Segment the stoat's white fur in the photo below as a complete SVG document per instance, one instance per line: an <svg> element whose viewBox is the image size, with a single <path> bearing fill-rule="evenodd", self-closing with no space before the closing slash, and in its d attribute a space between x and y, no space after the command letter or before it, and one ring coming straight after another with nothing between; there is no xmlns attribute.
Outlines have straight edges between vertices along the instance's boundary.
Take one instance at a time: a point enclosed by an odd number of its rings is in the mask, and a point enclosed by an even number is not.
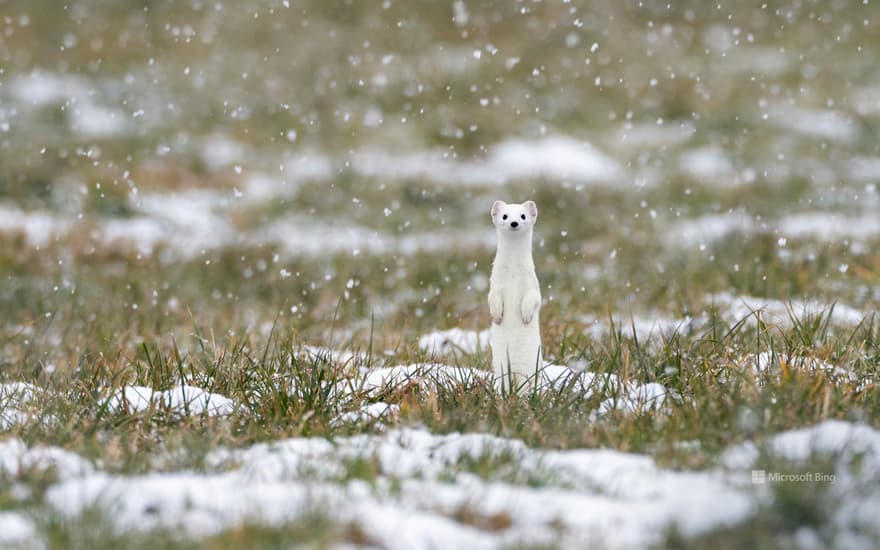
<svg viewBox="0 0 880 550"><path fill-rule="evenodd" d="M490 340L493 367L497 386L508 391L525 388L524 382L535 375L537 370L542 366L539 314L542 299L532 254L533 227L537 217L537 207L533 201L517 204L507 204L502 201L496 201L491 208L492 219L497 231L497 249L490 278L489 305L491 319Z"/></svg>

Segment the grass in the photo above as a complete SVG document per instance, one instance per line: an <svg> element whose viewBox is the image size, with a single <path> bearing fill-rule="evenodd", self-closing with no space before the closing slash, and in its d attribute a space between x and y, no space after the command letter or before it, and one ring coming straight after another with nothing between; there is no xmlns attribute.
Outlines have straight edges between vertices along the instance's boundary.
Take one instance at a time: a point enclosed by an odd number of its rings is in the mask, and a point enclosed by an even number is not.
<svg viewBox="0 0 880 550"><path fill-rule="evenodd" d="M437 432L480 431L521 439L533 446L567 448L608 446L624 450L659 452L679 440L700 440L705 452L720 451L731 442L831 418L853 419L873 412L877 404L876 387L869 381L876 379L877 327L870 320L858 327L842 330L823 322L828 313L814 318L793 318L791 328L753 326L744 320L731 327L712 325L692 335L670 335L660 344L627 338L622 331L600 340L571 335L558 344L567 363L589 362L592 373L612 374L637 383L660 382L681 397L670 400L662 413L617 414L596 423L591 416L603 399L619 397L620 386L594 381L592 397L585 399L574 383L542 394L505 397L477 378L458 385L388 386L382 393L366 395L355 382L345 399L337 389L361 361L333 362L327 356L304 354L291 336L268 337L262 346L251 336L231 335L221 339L205 338L195 326L185 346L173 339L168 347L157 342L141 344L131 352L80 357L78 365L97 359L90 369L25 372L6 370L9 379L30 380L49 389L54 399L38 408L51 423L34 422L10 432L26 441L52 441L77 447L122 424L135 436L140 429L161 433L167 443L171 434L192 442L192 447L223 445L238 446L295 435L333 435L332 418L366 400L399 403L405 423L422 424ZM162 390L184 383L228 396L243 408L229 419L181 418L159 407L143 412L111 411L106 406L106 396L124 384L138 384ZM778 357L766 372L753 374L751 356L772 349ZM410 347L384 363L413 363L426 359ZM847 371L847 375L807 367L814 360L825 360ZM740 427L737 420L745 409L764 421L758 426ZM486 355L465 356L459 366L486 365ZM145 460L150 453L136 444L130 451ZM359 349L369 349L372 343L363 341ZM210 433L214 440L199 444Z"/></svg>
<svg viewBox="0 0 880 550"><path fill-rule="evenodd" d="M275 527L244 524L204 538L197 545L201 548L216 550L239 548L243 545L253 548L266 549L284 547L293 544L307 544L316 548L330 548L343 543L363 545L373 543L356 524L340 525L324 510L316 509L305 513L296 521ZM118 533L101 510L89 509L78 517L66 520L51 517L45 520L43 527L50 548L84 549L89 548L153 548L155 544L161 544L164 548L181 549L193 547L193 541L185 538L173 530L147 529L141 532Z"/></svg>
<svg viewBox="0 0 880 550"><path fill-rule="evenodd" d="M219 447L238 448L293 437L337 437L382 430L380 424L424 427L434 433L485 432L549 449L606 448L650 454L665 468L712 469L726 447L828 419L852 420L880 428L879 258L880 235L868 231L840 237L780 230L786 216L808 212L867 217L877 212L876 177L855 174L850 161L878 157L878 114L862 100L880 76L869 52L877 49L876 4L718 5L701 2L466 2L468 21L455 23L447 3L326 2L322 0L213 4L120 2L68 7L43 0L10 3L0 27L0 205L68 220L71 228L35 245L22 231L0 230L0 382L26 381L46 390L44 398L20 405L0 401L0 413L20 406L32 419L5 427L1 437L70 449L118 474L211 469L205 458ZM360 370L435 360L458 368L489 369L488 350L431 358L416 346L420 334L452 327L475 330L489 326L485 303L491 258L488 206L497 198L538 202L535 256L543 290L542 341L547 359L639 384L659 382L675 394L657 411L597 413L603 400L622 398L619 384L596 384L587 398L573 384L545 393L506 397L475 377L460 385L404 383L369 393L353 382L345 398L336 390ZM456 161L480 161L506 138L538 139L547 135L586 140L619 163L625 174L613 183L541 176L459 185L416 175L368 174L350 164L352 152L377 149L396 155L440 150ZM812 526L825 543L826 495L781 485L753 521L691 540L671 531L667 546L786 546L800 525ZM366 544L363 532L320 513L278 529L250 524L198 542L205 547ZM191 546L173 533L116 533L97 510L64 522L51 514L37 526L48 547ZM240 407L229 417L187 415L159 405L143 411L112 409L107 397L130 383L162 391L184 383L227 396ZM195 190L219 199L213 213L238 238L184 253L177 245L195 230L144 208L144 200ZM0 481L0 507L43 517L42 492L55 481L53 472L27 471ZM488 480L542 485L544 472L518 472L514 456L480 456L452 466L447 480L464 471ZM172 237L149 252L102 237L110 223L145 218L172 227ZM338 245L303 254L296 228L270 239L259 232L290 219L313 223L324 232L355 227ZM678 224L741 211L754 225L713 238L710 228L685 241ZM55 86L74 96L35 105L16 87L34 71L64 78ZM90 135L77 129L77 111L92 105L115 112L125 121L122 132ZM718 295L753 296L791 304L787 316L759 310L734 317ZM400 418L354 424L333 423L339 415L377 401L400 405ZM723 155L732 168L705 176L688 169L682 155L707 148ZM282 198L236 200L254 175L286 181ZM847 122L842 136L790 127L828 109ZM503 529L510 519L463 507L455 520L485 530ZM371 457L349 463L346 476L371 483L383 474ZM677 330L643 334L637 321L688 318ZM348 241L374 232L391 245L354 254ZM223 152L219 162L204 150L216 138L230 140L245 153ZM345 361L308 353L305 344L358 353ZM296 174L297 160L327 160L327 172ZM864 314L859 325L838 321L848 305ZM752 371L759 353L771 358L768 371ZM798 311L799 301L820 303L819 311ZM381 125L362 123L379 111ZM406 238L428 236L407 248Z"/></svg>

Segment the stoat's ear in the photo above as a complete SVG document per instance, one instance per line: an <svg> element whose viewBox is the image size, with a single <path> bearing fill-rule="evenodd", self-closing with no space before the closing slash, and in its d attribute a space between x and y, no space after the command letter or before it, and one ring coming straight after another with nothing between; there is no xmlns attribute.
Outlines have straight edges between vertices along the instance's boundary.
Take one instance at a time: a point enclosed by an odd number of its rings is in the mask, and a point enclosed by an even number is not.
<svg viewBox="0 0 880 550"><path fill-rule="evenodd" d="M493 222L497 223L503 211L507 205L506 203L500 200L496 200L493 204L491 210L491 214Z"/></svg>
<svg viewBox="0 0 880 550"><path fill-rule="evenodd" d="M538 214L537 207L534 201L526 201L522 206L524 207L530 219L534 222L536 219Z"/></svg>

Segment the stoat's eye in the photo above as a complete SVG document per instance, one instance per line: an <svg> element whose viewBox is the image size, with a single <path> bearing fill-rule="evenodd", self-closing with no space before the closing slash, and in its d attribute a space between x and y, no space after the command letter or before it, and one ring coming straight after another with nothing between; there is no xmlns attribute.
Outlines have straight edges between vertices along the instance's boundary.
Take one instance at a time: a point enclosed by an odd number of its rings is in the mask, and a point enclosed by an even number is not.
<svg viewBox="0 0 880 550"><path fill-rule="evenodd" d="M523 220L527 219L526 218L525 214L521 214L521 219Z"/></svg>
<svg viewBox="0 0 880 550"><path fill-rule="evenodd" d="M506 214L505 213L502 217L503 220L507 220L508 219L508 215Z"/></svg>

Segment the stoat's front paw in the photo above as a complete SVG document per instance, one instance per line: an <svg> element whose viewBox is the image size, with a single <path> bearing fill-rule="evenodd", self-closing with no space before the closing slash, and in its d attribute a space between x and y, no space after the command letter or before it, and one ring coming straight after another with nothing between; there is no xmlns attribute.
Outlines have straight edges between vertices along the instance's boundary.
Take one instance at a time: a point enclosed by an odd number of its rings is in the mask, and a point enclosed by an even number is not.
<svg viewBox="0 0 880 550"><path fill-rule="evenodd" d="M503 302L499 294L495 293L490 293L489 298L489 306L491 319L494 324L501 324L504 312Z"/></svg>
<svg viewBox="0 0 880 550"><path fill-rule="evenodd" d="M531 291L526 293L526 294L523 298L521 306L521 317L524 324L527 325L531 323L540 308L541 302L540 294L536 292Z"/></svg>

